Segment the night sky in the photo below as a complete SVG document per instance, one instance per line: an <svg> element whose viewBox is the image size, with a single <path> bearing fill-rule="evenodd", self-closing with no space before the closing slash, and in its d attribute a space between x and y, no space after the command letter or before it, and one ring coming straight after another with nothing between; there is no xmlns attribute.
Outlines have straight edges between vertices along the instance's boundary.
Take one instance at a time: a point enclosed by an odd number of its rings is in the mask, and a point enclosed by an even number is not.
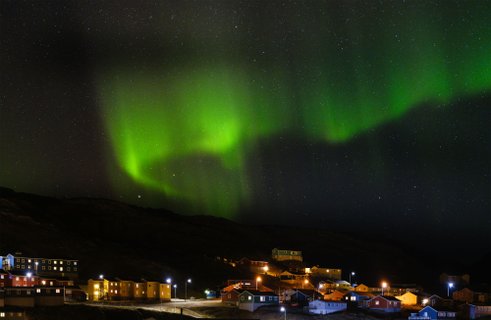
<svg viewBox="0 0 491 320"><path fill-rule="evenodd" d="M247 222L325 227L344 232L376 233L392 239L410 237L490 249L491 217L491 1L58 1L0 1L0 185L20 191L59 197L105 197L143 206L164 207L185 214L210 214Z"/></svg>

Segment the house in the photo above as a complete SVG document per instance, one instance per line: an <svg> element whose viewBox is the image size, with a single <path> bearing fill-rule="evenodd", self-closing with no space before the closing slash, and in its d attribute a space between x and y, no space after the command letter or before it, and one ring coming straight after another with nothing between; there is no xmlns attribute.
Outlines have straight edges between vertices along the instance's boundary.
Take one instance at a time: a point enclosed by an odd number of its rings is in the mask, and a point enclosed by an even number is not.
<svg viewBox="0 0 491 320"><path fill-rule="evenodd" d="M233 290L222 291L221 294L222 303L224 303L236 305L239 300L239 296L241 292L242 293L243 290L241 289L231 289Z"/></svg>
<svg viewBox="0 0 491 320"><path fill-rule="evenodd" d="M144 282L145 286L145 295L146 299L151 300L155 300L159 299L159 292L160 286L159 282L151 281L146 281Z"/></svg>
<svg viewBox="0 0 491 320"><path fill-rule="evenodd" d="M432 295L426 299L429 301L426 304L433 307L446 308L452 308L453 306L453 300L449 299L445 299L437 295Z"/></svg>
<svg viewBox="0 0 491 320"><path fill-rule="evenodd" d="M9 285L9 273L2 269L0 269L0 288L2 288Z"/></svg>
<svg viewBox="0 0 491 320"><path fill-rule="evenodd" d="M336 289L345 290L352 290L354 289L349 282L342 280L337 280L336 282L335 280L335 285Z"/></svg>
<svg viewBox="0 0 491 320"><path fill-rule="evenodd" d="M79 286L66 286L65 288L64 286L65 292L65 301L72 302L85 302L88 298L86 291L82 290Z"/></svg>
<svg viewBox="0 0 491 320"><path fill-rule="evenodd" d="M349 306L354 307L362 307L364 306L364 302L366 302L372 298L374 297L374 295L370 293L366 292L360 292L353 291L346 293L343 299L347 302Z"/></svg>
<svg viewBox="0 0 491 320"><path fill-rule="evenodd" d="M294 260L302 262L303 261L302 252L303 251L290 250L280 249L274 248L272 251L272 259L276 261L285 261Z"/></svg>
<svg viewBox="0 0 491 320"><path fill-rule="evenodd" d="M449 319L455 319L456 317L456 312L454 311L450 311L442 309L429 306L427 306L423 308L417 313L411 313L411 314L408 318L408 320L428 320Z"/></svg>
<svg viewBox="0 0 491 320"><path fill-rule="evenodd" d="M6 256L0 256L0 266L7 271L13 271L13 270L21 272L25 274L28 272L38 276L57 277L68 277L72 279L78 279L79 264L79 260L59 258L39 258L23 256L22 254L17 254L15 255L9 254Z"/></svg>
<svg viewBox="0 0 491 320"><path fill-rule="evenodd" d="M134 299L138 300L145 299L146 297L146 286L145 282L139 281L141 282L136 282L135 280L134 284L134 288L133 295Z"/></svg>
<svg viewBox="0 0 491 320"><path fill-rule="evenodd" d="M305 273L311 276L312 277L334 280L341 280L341 278L342 270L337 268L323 268L316 266L309 268L305 268Z"/></svg>
<svg viewBox="0 0 491 320"><path fill-rule="evenodd" d="M456 291L452 293L452 297L454 300L469 303L473 303L474 301L474 292L468 288L463 288L463 289Z"/></svg>
<svg viewBox="0 0 491 320"><path fill-rule="evenodd" d="M400 312L401 308L401 301L391 296L383 296L379 295L367 301L367 307L372 310L385 312L387 313Z"/></svg>
<svg viewBox="0 0 491 320"><path fill-rule="evenodd" d="M339 301L343 300L344 296L348 293L348 291L342 290L334 290L333 292L324 295L323 299L329 301Z"/></svg>
<svg viewBox="0 0 491 320"><path fill-rule="evenodd" d="M307 289L288 289L290 290L285 290L285 301L289 301L292 305L304 306L308 305L308 302L322 297L324 296L315 290Z"/></svg>
<svg viewBox="0 0 491 320"><path fill-rule="evenodd" d="M119 284L119 292L118 296L120 300L128 300L133 299L134 291L134 281L130 280L126 280L118 278L116 278Z"/></svg>
<svg viewBox="0 0 491 320"><path fill-rule="evenodd" d="M476 292L468 288L466 288L453 292L452 297L454 300L469 303L485 303L487 302L489 298L489 294L481 292Z"/></svg>
<svg viewBox="0 0 491 320"><path fill-rule="evenodd" d="M34 275L30 272L27 272L14 270L8 272L8 281L6 282L9 286L16 287L32 287L38 284L39 280L39 277Z"/></svg>
<svg viewBox="0 0 491 320"><path fill-rule="evenodd" d="M264 306L279 305L279 297L274 293L270 292L266 292L251 290L244 290L239 294L239 298L238 305L239 309L245 310L253 312L259 308Z"/></svg>
<svg viewBox="0 0 491 320"><path fill-rule="evenodd" d="M343 302L326 301L320 300L316 300L309 302L308 311L309 314L316 314L323 315L332 313L337 312L345 311L347 308L347 303Z"/></svg>
<svg viewBox="0 0 491 320"><path fill-rule="evenodd" d="M159 286L159 297L160 301L171 301L171 285L169 284L160 283Z"/></svg>
<svg viewBox="0 0 491 320"><path fill-rule="evenodd" d="M466 307L465 312L466 316L470 319L478 319L478 318L487 316L487 317L491 316L491 305L481 305L467 304Z"/></svg>
<svg viewBox="0 0 491 320"><path fill-rule="evenodd" d="M400 300L402 305L410 306L417 305L418 303L418 296L415 294L409 291L408 291L403 294L395 297L396 298Z"/></svg>
<svg viewBox="0 0 491 320"><path fill-rule="evenodd" d="M245 257L240 259L237 263L240 266L248 270L249 272L257 274L267 274L267 273L269 269L269 264L267 261L253 260Z"/></svg>
<svg viewBox="0 0 491 320"><path fill-rule="evenodd" d="M361 284L357 286L353 289L357 292L370 292L369 287L364 284Z"/></svg>
<svg viewBox="0 0 491 320"><path fill-rule="evenodd" d="M102 278L104 279L94 279L96 280L90 279L88 281L87 289L88 299L90 301L94 301L107 300L109 297L109 281L110 280Z"/></svg>

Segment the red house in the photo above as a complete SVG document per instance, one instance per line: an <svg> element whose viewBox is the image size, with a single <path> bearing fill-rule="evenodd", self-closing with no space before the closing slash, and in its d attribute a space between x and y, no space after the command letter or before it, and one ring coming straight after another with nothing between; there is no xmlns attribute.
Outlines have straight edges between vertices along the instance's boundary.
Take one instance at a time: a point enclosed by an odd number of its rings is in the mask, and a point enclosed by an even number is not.
<svg viewBox="0 0 491 320"><path fill-rule="evenodd" d="M9 275L5 270L1 269L0 270L0 288L5 287L10 285L10 282Z"/></svg>
<svg viewBox="0 0 491 320"><path fill-rule="evenodd" d="M391 296L383 296L379 295L371 299L367 302L367 305L369 309L378 311L387 312L400 312L401 310L401 301Z"/></svg>

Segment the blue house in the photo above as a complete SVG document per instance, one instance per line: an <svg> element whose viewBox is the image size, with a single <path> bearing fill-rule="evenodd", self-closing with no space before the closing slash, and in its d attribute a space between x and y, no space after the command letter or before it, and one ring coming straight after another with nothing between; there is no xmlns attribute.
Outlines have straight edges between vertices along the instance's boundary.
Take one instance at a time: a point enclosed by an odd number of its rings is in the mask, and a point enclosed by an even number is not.
<svg viewBox="0 0 491 320"><path fill-rule="evenodd" d="M428 320L451 319L455 319L456 317L456 313L455 311L451 311L438 309L434 307L428 306L426 306L417 313L412 313L408 318L408 320Z"/></svg>

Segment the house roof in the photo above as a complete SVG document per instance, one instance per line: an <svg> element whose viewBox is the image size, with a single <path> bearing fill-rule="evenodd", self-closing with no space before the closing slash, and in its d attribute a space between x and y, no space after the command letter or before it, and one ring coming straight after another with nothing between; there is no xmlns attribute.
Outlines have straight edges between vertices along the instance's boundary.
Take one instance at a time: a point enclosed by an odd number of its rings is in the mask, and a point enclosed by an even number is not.
<svg viewBox="0 0 491 320"><path fill-rule="evenodd" d="M278 295L273 292L265 291L247 290L237 289L239 290L235 290L241 293L239 294L249 293L255 296L276 296Z"/></svg>
<svg viewBox="0 0 491 320"><path fill-rule="evenodd" d="M392 296L388 296L384 295L385 296L379 295L371 299L375 299L379 297L389 301L395 301L400 302L400 300Z"/></svg>
<svg viewBox="0 0 491 320"><path fill-rule="evenodd" d="M426 306L422 308L419 312L423 311L424 309L428 309L428 308L432 309L437 312L439 311L456 312L456 311L450 308L444 308L436 306Z"/></svg>
<svg viewBox="0 0 491 320"><path fill-rule="evenodd" d="M31 271L27 271L27 272L24 270L20 271L22 270L13 270L8 272L11 273L9 274L16 276L25 276L23 277L27 276L27 273ZM31 277L39 277L33 273L35 272L30 272L32 273Z"/></svg>

